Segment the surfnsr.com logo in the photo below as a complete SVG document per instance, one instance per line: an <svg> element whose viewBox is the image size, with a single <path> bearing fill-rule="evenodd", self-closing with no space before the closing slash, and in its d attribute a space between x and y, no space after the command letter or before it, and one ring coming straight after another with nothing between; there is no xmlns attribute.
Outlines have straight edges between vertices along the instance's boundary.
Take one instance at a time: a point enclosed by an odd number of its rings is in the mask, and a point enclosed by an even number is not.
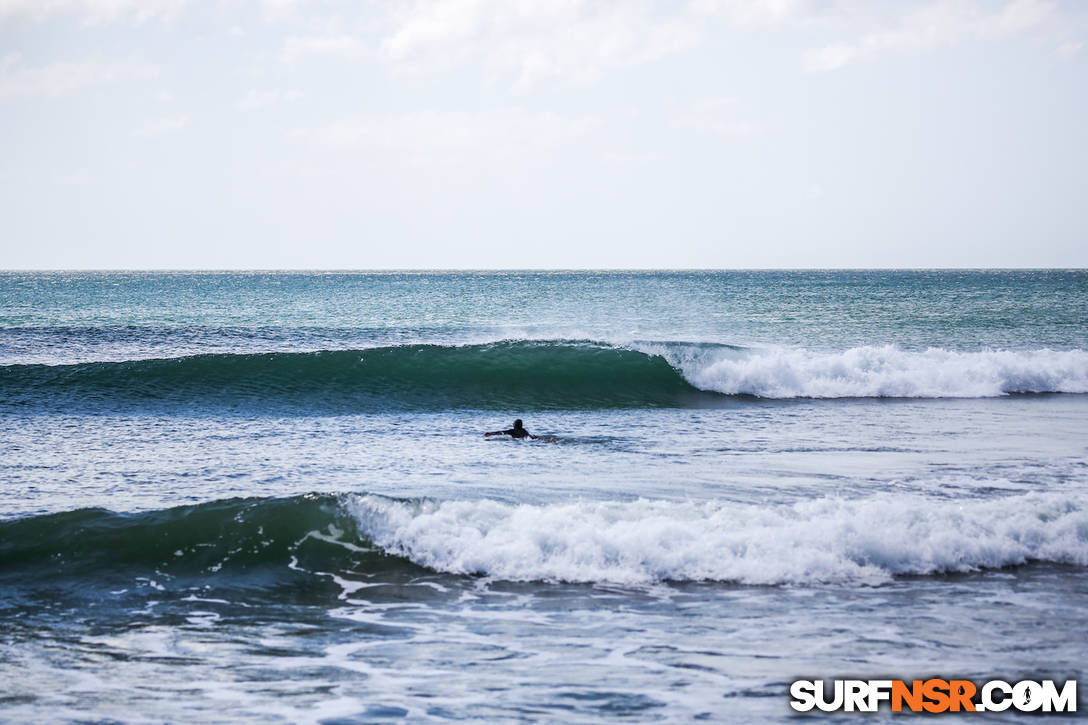
<svg viewBox="0 0 1088 725"><path fill-rule="evenodd" d="M998 712L1012 709L1022 712L1077 712L1077 680L1068 680L1059 688L1053 680L1027 680L1011 683L1000 680L991 680L979 686L968 680L933 678L908 682L901 680L834 680L829 689L823 680L796 680L790 686L790 706L796 711L807 712L815 708L822 711L876 712L883 703L888 703L892 712Z"/></svg>

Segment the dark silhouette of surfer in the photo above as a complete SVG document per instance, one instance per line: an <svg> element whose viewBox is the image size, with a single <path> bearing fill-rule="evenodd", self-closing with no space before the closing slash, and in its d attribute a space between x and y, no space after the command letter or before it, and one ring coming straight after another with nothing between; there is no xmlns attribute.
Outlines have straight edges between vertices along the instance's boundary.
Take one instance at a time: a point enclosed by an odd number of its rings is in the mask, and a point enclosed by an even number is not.
<svg viewBox="0 0 1088 725"><path fill-rule="evenodd" d="M560 439L546 437L546 435L534 435L521 425L521 418L517 418L514 422L514 428L508 428L505 430L495 430L483 434L485 438L491 435L509 435L509 437L520 440L525 439L531 439L535 441L546 441L549 443L558 443Z"/></svg>
<svg viewBox="0 0 1088 725"><path fill-rule="evenodd" d="M497 435L507 435L516 439L537 439L540 437L531 434L523 427L523 423L521 419L516 419L513 424L513 428L499 431L485 432L483 436L487 437Z"/></svg>

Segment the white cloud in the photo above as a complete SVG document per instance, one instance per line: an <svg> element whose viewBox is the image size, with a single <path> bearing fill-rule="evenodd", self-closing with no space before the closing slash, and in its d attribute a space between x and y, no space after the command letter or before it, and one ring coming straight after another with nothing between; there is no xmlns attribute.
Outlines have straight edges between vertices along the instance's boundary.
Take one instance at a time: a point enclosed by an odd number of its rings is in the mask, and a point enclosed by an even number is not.
<svg viewBox="0 0 1088 725"><path fill-rule="evenodd" d="M21 96L39 95L53 97L79 92L92 87L121 81L145 79L155 76L159 71L155 66L136 61L105 61L97 59L90 59L78 62L57 62L38 67L28 67L23 65L20 53L11 53L0 59L0 100Z"/></svg>
<svg viewBox="0 0 1088 725"><path fill-rule="evenodd" d="M298 10L308 4L309 0L260 0L260 4L263 8L266 19L273 20L289 20L296 14Z"/></svg>
<svg viewBox="0 0 1088 725"><path fill-rule="evenodd" d="M91 183L95 180L92 175L84 171L71 171L56 175L53 179L54 183L59 186L83 186Z"/></svg>
<svg viewBox="0 0 1088 725"><path fill-rule="evenodd" d="M859 55L860 51L858 47L847 44L839 44L816 49L809 51L805 54L804 63L805 70L809 72L825 72L834 70L847 64Z"/></svg>
<svg viewBox="0 0 1088 725"><path fill-rule="evenodd" d="M188 126L190 121L190 116L186 114L170 116L150 120L134 132L134 135L146 137L160 136L175 133L182 130Z"/></svg>
<svg viewBox="0 0 1088 725"><path fill-rule="evenodd" d="M261 90L257 89L250 89L237 103L237 107L241 110L255 110L283 103L289 103L299 100L302 95L300 91L293 89L285 91L278 89Z"/></svg>
<svg viewBox="0 0 1088 725"><path fill-rule="evenodd" d="M80 15L92 22L103 22L126 18L141 22L154 18L171 19L187 4L187 0L0 0L0 22L13 18L28 18L34 20L43 20L54 15L67 14Z"/></svg>
<svg viewBox="0 0 1088 725"><path fill-rule="evenodd" d="M825 72L837 69L855 60L887 51L906 50L922 50L955 43L967 38L984 38L1015 34L1039 24L1052 12L1053 4L1040 0L1013 0L996 12L989 11L992 5L980 4L972 0L938 0L906 13L895 28L870 32L854 43L840 43L808 51L804 58L804 69L810 72Z"/></svg>
<svg viewBox="0 0 1088 725"><path fill-rule="evenodd" d="M809 10L810 3L806 0L692 0L691 5L692 10L697 13L718 18L731 25L739 27L756 27L777 25L797 18Z"/></svg>
<svg viewBox="0 0 1088 725"><path fill-rule="evenodd" d="M396 29L380 43L384 59L398 67L415 70L448 68L452 63L481 62L492 75L512 81L514 88L522 91L544 80L579 83L595 80L609 71L628 67L692 47L699 39L698 24L690 17L657 11L647 3L598 3L585 0L450 0L443 2L427 0L395 20Z"/></svg>
<svg viewBox="0 0 1088 725"><path fill-rule="evenodd" d="M1067 42L1060 45L1055 51L1057 55L1067 60L1071 59L1077 55L1083 47L1084 43L1082 42Z"/></svg>
<svg viewBox="0 0 1088 725"><path fill-rule="evenodd" d="M466 153L475 156L496 157L513 156L528 152L553 149L584 135L600 124L595 118L572 118L549 112L532 112L521 109L504 109L492 111L476 112L423 111L404 114L365 115L341 119L322 126L295 131L296 137L326 148L383 150L413 158L449 155Z"/></svg>
<svg viewBox="0 0 1088 725"><path fill-rule="evenodd" d="M636 167L659 163L667 158L665 154L655 151L622 151L604 155L607 160L616 163Z"/></svg>
<svg viewBox="0 0 1088 725"><path fill-rule="evenodd" d="M346 34L330 34L325 35L291 36L286 39L280 55L281 60L285 63L293 64L308 56L321 55L330 55L350 59L357 59L364 55L365 49L360 39L354 36Z"/></svg>
<svg viewBox="0 0 1088 725"><path fill-rule="evenodd" d="M738 98L706 98L697 102L673 119L673 127L680 129L690 131L703 135L726 137L734 137L751 135L757 131L758 127L751 117L751 105Z"/></svg>

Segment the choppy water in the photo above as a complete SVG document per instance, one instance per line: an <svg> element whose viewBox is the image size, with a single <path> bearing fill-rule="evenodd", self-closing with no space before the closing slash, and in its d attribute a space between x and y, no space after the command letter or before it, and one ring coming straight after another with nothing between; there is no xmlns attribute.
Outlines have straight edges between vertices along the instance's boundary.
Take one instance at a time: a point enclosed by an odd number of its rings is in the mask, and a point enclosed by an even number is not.
<svg viewBox="0 0 1088 725"><path fill-rule="evenodd" d="M787 683L801 677L1081 678L1085 675L1088 580L1088 273L1075 271L977 272L821 272L285 274L2 273L0 277L0 717L4 721L235 721L350 722L482 719L489 721L763 721L789 718ZM518 417L551 442L483 438Z"/></svg>

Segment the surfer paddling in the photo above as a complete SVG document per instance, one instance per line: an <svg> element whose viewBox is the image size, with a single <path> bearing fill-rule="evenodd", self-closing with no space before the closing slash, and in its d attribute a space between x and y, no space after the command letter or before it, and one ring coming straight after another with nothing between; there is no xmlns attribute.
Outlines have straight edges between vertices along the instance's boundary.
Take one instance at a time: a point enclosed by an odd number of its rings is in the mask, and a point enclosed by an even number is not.
<svg viewBox="0 0 1088 725"><path fill-rule="evenodd" d="M515 419L512 429L488 432L483 433L485 437L500 435L506 435L516 439L521 439L544 440L552 442L556 442L557 438L545 438L531 434L524 427L521 419Z"/></svg>
<svg viewBox="0 0 1088 725"><path fill-rule="evenodd" d="M489 432L485 432L483 436L487 437L497 435L507 435L516 439L522 439L526 438L533 439L539 438L531 434L524 428L522 419L516 419L511 429Z"/></svg>

